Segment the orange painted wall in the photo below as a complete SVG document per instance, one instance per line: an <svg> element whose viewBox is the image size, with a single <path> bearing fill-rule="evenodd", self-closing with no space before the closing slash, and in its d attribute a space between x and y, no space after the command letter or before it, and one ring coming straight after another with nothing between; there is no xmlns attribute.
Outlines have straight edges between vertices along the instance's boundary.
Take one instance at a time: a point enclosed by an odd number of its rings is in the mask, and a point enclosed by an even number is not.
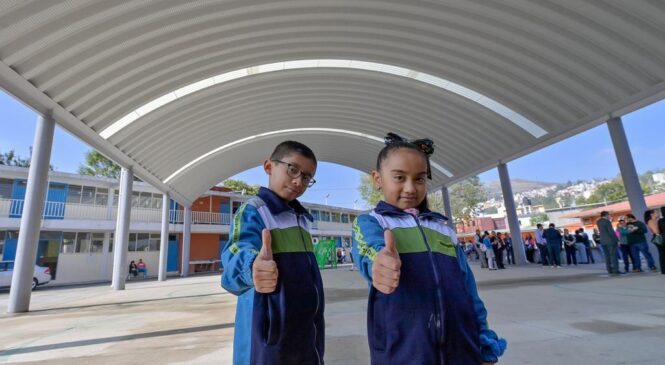
<svg viewBox="0 0 665 365"><path fill-rule="evenodd" d="M220 252L221 248L220 243L220 234L207 234L197 233L191 235L190 250L190 261L205 260L211 259L216 260L220 260ZM180 244L179 269L181 269L183 246L183 235L178 233L178 239ZM193 267L191 264L189 271L193 273ZM227 235L221 235L226 239Z"/></svg>
<svg viewBox="0 0 665 365"><path fill-rule="evenodd" d="M219 213L220 211L221 204L223 201L228 203L231 200L227 197L215 196L208 196L202 197L197 199L192 205L192 211L211 212L215 213Z"/></svg>
<svg viewBox="0 0 665 365"><path fill-rule="evenodd" d="M192 234L192 240L190 250L190 260L201 260L212 259L216 260L220 259L220 234Z"/></svg>

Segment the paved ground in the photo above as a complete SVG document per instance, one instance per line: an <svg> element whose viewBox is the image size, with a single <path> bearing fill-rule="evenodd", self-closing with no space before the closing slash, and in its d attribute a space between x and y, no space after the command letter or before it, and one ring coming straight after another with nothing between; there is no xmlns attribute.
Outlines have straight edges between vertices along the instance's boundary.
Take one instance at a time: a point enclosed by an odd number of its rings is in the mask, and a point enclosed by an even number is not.
<svg viewBox="0 0 665 365"><path fill-rule="evenodd" d="M33 293L31 313L13 316L5 314L8 297L6 291L0 294L0 363L57 364L230 364L235 298L218 287L218 276L198 276L159 283L154 281L130 282L125 291L114 292L106 285L60 288L43 288ZM618 277L602 275L602 265L581 265L577 268L550 269L533 266L491 272L475 268L481 294L489 309L491 326L509 341L509 350L502 360L502 364L665 364L665 276L653 273L635 274ZM368 364L367 345L365 335L366 287L357 273L346 267L323 271L326 292L326 363L330 365Z"/></svg>

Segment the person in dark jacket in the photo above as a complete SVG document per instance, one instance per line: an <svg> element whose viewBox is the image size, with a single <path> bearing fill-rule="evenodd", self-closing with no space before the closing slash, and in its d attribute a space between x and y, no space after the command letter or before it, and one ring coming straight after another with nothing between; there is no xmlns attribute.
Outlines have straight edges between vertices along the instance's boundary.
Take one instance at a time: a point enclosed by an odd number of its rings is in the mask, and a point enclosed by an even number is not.
<svg viewBox="0 0 665 365"><path fill-rule="evenodd" d="M553 261L551 267L555 266L560 269L561 265L561 249L563 237L562 236L558 229L556 229L554 223L550 223L548 229L544 231L543 235L547 242L547 246L549 254Z"/></svg>
<svg viewBox="0 0 665 365"><path fill-rule="evenodd" d="M492 248L495 254L497 267L499 269L505 269L505 266L503 262L504 255L505 249L505 241L504 241L501 233L497 234L496 232L492 231L492 236L494 239L492 242Z"/></svg>
<svg viewBox="0 0 665 365"><path fill-rule="evenodd" d="M221 280L222 287L238 297L234 330L233 365L302 365L323 364L324 348L324 302L323 286L309 229L313 217L297 200L314 182L317 162L314 154L307 146L295 141L285 141L278 145L263 166L269 181L268 188L262 186L257 195L245 202L237 212L231 224L229 238L222 250L222 261L224 269Z"/></svg>
<svg viewBox="0 0 665 365"><path fill-rule="evenodd" d="M582 236L582 242L584 246L587 259L587 263L591 263L595 264L595 260L593 255L591 241L588 235L585 231L581 226L578 230L580 235Z"/></svg>
<svg viewBox="0 0 665 365"><path fill-rule="evenodd" d="M387 146L382 149L377 160L377 169L371 172L374 183L383 194L383 199L372 211L359 215L353 225L353 254L359 270L369 287L367 328L371 365L427 365L495 363L505 350L506 342L488 327L486 309L478 294L473 274L460 247L456 245L456 233L446 224L447 218L427 208L428 150L422 148L426 143L405 142L400 136L397 142L391 133L386 139Z"/></svg>
<svg viewBox="0 0 665 365"><path fill-rule="evenodd" d="M573 235L569 233L568 229L564 229L563 239L567 265L571 265L572 262L576 267L577 263L575 243L575 239Z"/></svg>
<svg viewBox="0 0 665 365"><path fill-rule="evenodd" d="M514 265L515 263L514 249L513 246L512 239L509 233L504 233L504 241L506 246L506 250L505 250L508 263Z"/></svg>
<svg viewBox="0 0 665 365"><path fill-rule="evenodd" d="M647 263L650 270L655 271L657 270L652 256L648 250L646 235L648 231L647 226L642 222L637 220L633 214L626 214L627 222L627 228L628 232L627 239L629 245L631 249L633 264L633 272L642 272L641 264L640 253L647 259Z"/></svg>
<svg viewBox="0 0 665 365"><path fill-rule="evenodd" d="M600 218L597 222L598 238L603 247L603 251L605 258L607 272L610 274L620 274L617 255L617 249L619 240L610 220L610 214L606 211L602 211L600 217Z"/></svg>
<svg viewBox="0 0 665 365"><path fill-rule="evenodd" d="M665 276L665 207L660 207L661 217L657 220L657 225L661 239L660 244L656 244L658 250L659 256L659 262L661 273Z"/></svg>

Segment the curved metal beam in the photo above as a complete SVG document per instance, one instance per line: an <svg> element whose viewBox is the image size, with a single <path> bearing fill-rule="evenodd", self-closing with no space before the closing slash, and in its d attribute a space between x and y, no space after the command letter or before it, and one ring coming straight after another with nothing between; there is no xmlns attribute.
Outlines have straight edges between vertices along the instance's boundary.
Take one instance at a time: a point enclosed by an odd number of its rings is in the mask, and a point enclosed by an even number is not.
<svg viewBox="0 0 665 365"><path fill-rule="evenodd" d="M328 59L318 60L299 60L279 62L250 67L228 72L195 82L161 96L147 103L124 116L99 133L106 140L121 130L143 116L161 107L192 93L226 82L257 74L297 69L318 68L340 68L362 70L385 73L418 81L449 91L475 102L500 115L526 131L536 138L544 136L548 132L529 119L491 98L456 83L428 74L401 67L372 62L350 60Z"/></svg>
<svg viewBox="0 0 665 365"><path fill-rule="evenodd" d="M296 129L287 129L267 132L243 138L221 146L214 149L202 155L191 161L177 170L165 179L163 183L167 184L194 166L215 155L225 152L242 143L260 138L282 134L310 132L342 134L365 138L383 145L384 140L378 137L358 132L348 130L327 128L298 128ZM450 171L434 161L430 161L431 166L447 176L452 177L453 175Z"/></svg>

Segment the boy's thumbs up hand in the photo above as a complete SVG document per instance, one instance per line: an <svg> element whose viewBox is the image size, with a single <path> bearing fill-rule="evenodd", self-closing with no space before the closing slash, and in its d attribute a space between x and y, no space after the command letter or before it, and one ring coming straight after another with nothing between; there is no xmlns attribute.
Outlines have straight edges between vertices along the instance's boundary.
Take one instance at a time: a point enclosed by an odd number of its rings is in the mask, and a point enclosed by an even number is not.
<svg viewBox="0 0 665 365"><path fill-rule="evenodd" d="M276 290L278 274L277 266L272 256L271 239L271 232L267 229L262 230L262 246L252 266L252 271L255 290L260 293L270 293Z"/></svg>
<svg viewBox="0 0 665 365"><path fill-rule="evenodd" d="M399 284L401 265L401 261L395 245L395 241L393 233L391 230L384 230L384 236L385 246L376 256L372 268L372 272L373 286L382 293L386 294L390 294L395 291Z"/></svg>

